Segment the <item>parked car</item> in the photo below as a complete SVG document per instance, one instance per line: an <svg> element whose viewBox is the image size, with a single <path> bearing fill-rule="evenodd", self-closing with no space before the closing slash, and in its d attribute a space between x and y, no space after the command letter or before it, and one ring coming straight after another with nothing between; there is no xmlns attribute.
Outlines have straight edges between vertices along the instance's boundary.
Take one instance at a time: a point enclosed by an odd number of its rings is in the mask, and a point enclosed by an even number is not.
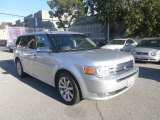
<svg viewBox="0 0 160 120"><path fill-rule="evenodd" d="M107 44L107 40L103 39L93 39L94 42L97 43L98 46L101 47Z"/></svg>
<svg viewBox="0 0 160 120"><path fill-rule="evenodd" d="M102 47L103 48L115 50L117 50L129 52L137 45L137 42L130 38L125 38L127 39L115 39L113 40L108 44Z"/></svg>
<svg viewBox="0 0 160 120"><path fill-rule="evenodd" d="M8 41L7 46L10 52L13 52L13 49L16 44L16 39L11 40L13 41Z"/></svg>
<svg viewBox="0 0 160 120"><path fill-rule="evenodd" d="M136 60L143 61L159 62L160 60L160 38L158 39L149 39L143 40L140 42L139 43L133 50L132 53L134 56Z"/></svg>
<svg viewBox="0 0 160 120"><path fill-rule="evenodd" d="M6 46L7 42L7 40L1 39L0 40L0 46Z"/></svg>
<svg viewBox="0 0 160 120"><path fill-rule="evenodd" d="M102 49L99 48L95 42L81 33L73 32L42 32L38 33L34 33L23 35L18 37L16 44L17 47L14 51L14 60L16 64L17 73L20 77L24 77L25 73L26 73L48 84L57 88L60 95L66 104L71 105L78 103L82 99L101 100L105 100L116 96L126 91L133 86L134 82L137 77L139 72L138 68L135 64L133 55L124 52Z"/></svg>

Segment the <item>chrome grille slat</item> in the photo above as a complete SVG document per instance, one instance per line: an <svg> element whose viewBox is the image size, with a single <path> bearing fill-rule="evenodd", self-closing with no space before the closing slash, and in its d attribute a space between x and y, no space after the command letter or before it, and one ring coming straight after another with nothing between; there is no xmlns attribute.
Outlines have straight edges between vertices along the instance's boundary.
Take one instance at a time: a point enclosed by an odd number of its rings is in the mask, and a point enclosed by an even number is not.
<svg viewBox="0 0 160 120"><path fill-rule="evenodd" d="M114 74L122 71L127 71L125 70L130 69L134 67L134 65L133 60L131 60L120 64L118 64L116 68L110 68L114 70L113 72Z"/></svg>
<svg viewBox="0 0 160 120"><path fill-rule="evenodd" d="M148 55L148 53L146 52L136 52L138 56L139 55Z"/></svg>

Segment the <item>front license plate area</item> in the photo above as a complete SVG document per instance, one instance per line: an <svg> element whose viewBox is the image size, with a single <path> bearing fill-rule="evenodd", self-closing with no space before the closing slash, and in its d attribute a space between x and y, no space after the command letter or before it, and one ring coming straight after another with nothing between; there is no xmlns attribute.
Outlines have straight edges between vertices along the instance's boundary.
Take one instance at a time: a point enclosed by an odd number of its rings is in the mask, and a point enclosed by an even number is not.
<svg viewBox="0 0 160 120"><path fill-rule="evenodd" d="M133 77L129 79L128 80L128 86L127 84L128 87L134 84L134 78Z"/></svg>

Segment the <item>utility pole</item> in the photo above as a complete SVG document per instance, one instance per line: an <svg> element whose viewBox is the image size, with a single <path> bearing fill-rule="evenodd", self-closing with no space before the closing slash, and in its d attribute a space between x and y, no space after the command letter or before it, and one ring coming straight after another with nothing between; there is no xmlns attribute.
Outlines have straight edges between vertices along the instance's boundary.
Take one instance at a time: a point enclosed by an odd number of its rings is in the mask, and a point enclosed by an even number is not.
<svg viewBox="0 0 160 120"><path fill-rule="evenodd" d="M111 41L110 40L110 23L109 25L110 21L110 17L109 19L110 15L109 17L110 11L108 8L108 17L107 30L107 42ZM107 4L110 9L110 3Z"/></svg>
<svg viewBox="0 0 160 120"><path fill-rule="evenodd" d="M108 17L107 30L107 42L111 41L109 40L110 38L110 26L109 21L109 17Z"/></svg>

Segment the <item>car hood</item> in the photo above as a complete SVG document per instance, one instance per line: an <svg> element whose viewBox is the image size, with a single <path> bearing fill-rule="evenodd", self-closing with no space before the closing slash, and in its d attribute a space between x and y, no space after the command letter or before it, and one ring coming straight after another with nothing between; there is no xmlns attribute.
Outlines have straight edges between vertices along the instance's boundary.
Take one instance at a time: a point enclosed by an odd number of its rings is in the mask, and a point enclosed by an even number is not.
<svg viewBox="0 0 160 120"><path fill-rule="evenodd" d="M101 47L105 49L109 49L116 50L117 49L118 50L122 49L124 46L125 45L104 45L106 46Z"/></svg>
<svg viewBox="0 0 160 120"><path fill-rule="evenodd" d="M70 52L60 53L62 58L62 56L66 59L64 60L69 60L75 63L75 64L78 63L89 65L91 62L91 65L100 65L104 66L105 65L116 64L121 63L125 61L133 60L133 56L130 54L125 52L117 51L106 49L96 49L92 50L82 51L78 51Z"/></svg>
<svg viewBox="0 0 160 120"><path fill-rule="evenodd" d="M146 53L153 52L159 50L160 50L160 48L152 47L135 47L134 51L137 52L148 52Z"/></svg>

